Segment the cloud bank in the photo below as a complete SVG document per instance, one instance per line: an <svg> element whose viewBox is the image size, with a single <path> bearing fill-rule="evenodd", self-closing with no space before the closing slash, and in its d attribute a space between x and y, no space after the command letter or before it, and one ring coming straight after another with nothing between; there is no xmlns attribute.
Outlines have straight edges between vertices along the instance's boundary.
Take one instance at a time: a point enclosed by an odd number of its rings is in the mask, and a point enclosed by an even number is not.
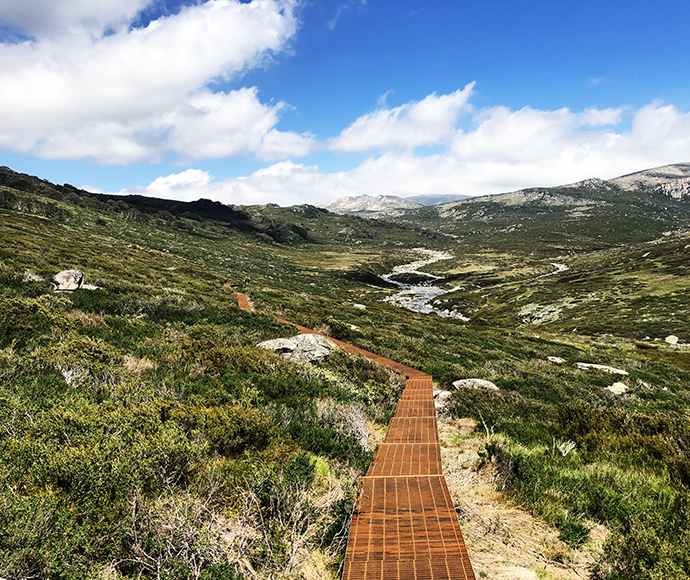
<svg viewBox="0 0 690 580"><path fill-rule="evenodd" d="M579 113L564 109L548 111L525 108L515 111L502 107L474 110L463 100L459 118L457 112L449 113L448 102L434 94L422 101L360 117L328 145L334 149L338 143L345 150L386 151L369 157L351 171L324 173L316 166L284 161L271 165L248 176L214 182L208 173L194 173L195 181L188 181L166 194L159 183L121 191L187 200L208 197L230 204L275 203L286 205L321 202L344 196L366 194L407 195L453 193L476 195L506 192L533 186L554 186L593 177L610 178L655 166L690 160L690 115L670 105L652 103L639 109L588 109ZM414 146L430 143L446 143L442 153L424 155L415 152ZM409 113L424 101L436 104L438 114L414 116ZM426 133L428 116L447 120ZM165 178L172 181L192 174L186 173ZM463 117L470 129L456 127ZM459 102L458 92L446 96Z"/></svg>
<svg viewBox="0 0 690 580"><path fill-rule="evenodd" d="M207 86L216 79L228 80L265 63L274 54L285 49L297 29L293 0L256 0L248 5L235 0L211 0L184 8L177 14L156 19L144 28L131 28L132 19L153 0L75 0L66 4L49 0L0 0L0 16L4 22L36 37L18 43L0 43L0 69L4 72L0 89L0 147L50 159L91 159L104 164L126 164L143 160L154 160L171 151L186 159L229 157L242 151L268 160L287 155L299 156L309 147L312 136L275 130L284 103L267 105L260 102L257 87L214 93Z"/></svg>

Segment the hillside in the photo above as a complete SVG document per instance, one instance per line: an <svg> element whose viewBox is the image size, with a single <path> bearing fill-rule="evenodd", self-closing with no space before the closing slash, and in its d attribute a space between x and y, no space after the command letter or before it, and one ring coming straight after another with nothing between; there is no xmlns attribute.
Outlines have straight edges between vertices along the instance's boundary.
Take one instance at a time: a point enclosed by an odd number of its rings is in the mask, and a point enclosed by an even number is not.
<svg viewBox="0 0 690 580"><path fill-rule="evenodd" d="M525 249L543 255L557 253L570 254L647 241L661 237L665 232L686 228L690 214L690 203L682 194L690 176L690 165L676 165L638 173L608 181L593 179L553 188L536 188L496 195L480 197L408 211L396 220L400 223L407 223L455 236L460 244L473 245L489 242L492 247L519 252Z"/></svg>
<svg viewBox="0 0 690 580"><path fill-rule="evenodd" d="M382 218L400 215L409 209L455 201L467 196L449 195L419 195L404 198L390 195L383 195L371 196L365 194L341 198L318 205L323 208L335 213L347 215L355 215L368 218Z"/></svg>
<svg viewBox="0 0 690 580"><path fill-rule="evenodd" d="M5 170L0 170L0 401L0 481L0 575L7 578L337 578L359 475L364 473L399 398L401 377L338 351L319 363L294 364L255 346L264 339L294 335L294 328L274 321L277 315L433 375L436 389L450 391L444 435L455 466L463 452L467 471L498 485L500 502L521 505L555 532L557 542L541 549L551 573L572 568L586 549L597 553L597 564L583 573L598 579L686 578L690 573L688 520L690 516L690 351L687 202L661 193L595 182L422 208L392 222L339 215L311 206L223 206L207 201L183 203L145 198L96 195ZM419 258L419 247L453 256L418 268L447 292L435 299L466 314L469 321L409 311L382 301L400 290L378 276ZM84 271L85 282L98 288L54 293L51 277L70 267ZM484 518L482 532L519 550L520 535ZM246 275L252 279L246 291L263 314L239 311L234 293ZM469 377L492 381L499 390L456 389L452 383ZM467 502L458 504L462 525L473 517ZM461 482L451 491L458 502L468 493ZM593 530L602 530L603 551L596 552ZM493 578L491 558L476 573ZM625 371L617 375L585 363Z"/></svg>

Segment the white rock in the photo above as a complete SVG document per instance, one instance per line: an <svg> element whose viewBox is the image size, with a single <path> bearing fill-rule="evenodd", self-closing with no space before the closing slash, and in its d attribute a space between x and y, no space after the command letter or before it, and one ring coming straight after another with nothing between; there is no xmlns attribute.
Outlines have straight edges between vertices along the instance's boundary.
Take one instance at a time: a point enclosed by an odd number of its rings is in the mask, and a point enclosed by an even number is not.
<svg viewBox="0 0 690 580"><path fill-rule="evenodd" d="M470 378L456 381L451 384L457 389L481 389L498 391L499 389L495 384L487 380L480 379L476 378Z"/></svg>
<svg viewBox="0 0 690 580"><path fill-rule="evenodd" d="M352 305L354 306L353 307L363 310L366 310L366 305L356 303Z"/></svg>
<svg viewBox="0 0 690 580"><path fill-rule="evenodd" d="M606 390L608 390L613 393L617 395L621 395L625 393L629 388L626 384L619 382L615 382L614 384L608 387L606 387Z"/></svg>
<svg viewBox="0 0 690 580"><path fill-rule="evenodd" d="M285 339L276 339L265 341L257 345L258 347L273 351L282 355L285 360L296 362L306 362L317 361L322 359L329 355L331 350L338 348L335 344L323 336L315 334L301 334L294 337Z"/></svg>
<svg viewBox="0 0 690 580"><path fill-rule="evenodd" d="M565 362L567 362L563 358L555 356L551 356L547 357L548 362L549 361L556 364L562 364Z"/></svg>
<svg viewBox="0 0 690 580"><path fill-rule="evenodd" d="M434 391L434 399L436 411L440 413L446 411L449 405L452 392L443 390Z"/></svg>
<svg viewBox="0 0 690 580"><path fill-rule="evenodd" d="M670 335L665 338L665 342L672 345L677 345L679 340L680 339L676 336L674 335Z"/></svg>
<svg viewBox="0 0 690 580"><path fill-rule="evenodd" d="M626 376L630 373L624 370L602 365L586 363L580 362L575 363L575 367L581 370L597 370L608 373L613 374L617 374Z"/></svg>
<svg viewBox="0 0 690 580"><path fill-rule="evenodd" d="M24 282L37 281L42 281L45 279L40 276L39 276L28 270L27 269L24 273L22 281Z"/></svg>
<svg viewBox="0 0 690 580"><path fill-rule="evenodd" d="M83 273L79 270L66 270L60 272L53 277L53 280L56 292L67 291L72 291L81 287L83 280Z"/></svg>

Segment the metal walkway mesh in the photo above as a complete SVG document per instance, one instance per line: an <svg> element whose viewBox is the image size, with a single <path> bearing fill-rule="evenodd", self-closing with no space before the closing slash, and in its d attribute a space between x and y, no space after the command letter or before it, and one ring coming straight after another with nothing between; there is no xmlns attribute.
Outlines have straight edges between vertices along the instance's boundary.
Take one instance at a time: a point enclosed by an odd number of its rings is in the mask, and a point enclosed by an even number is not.
<svg viewBox="0 0 690 580"><path fill-rule="evenodd" d="M343 571L343 580L476 580L468 555L454 507L442 470L431 375L330 338L350 354L358 354L406 375L408 379L383 443L379 448L367 475L361 480L363 486L351 524ZM251 310L245 295L237 293L240 308ZM317 333L307 328L296 325L301 333Z"/></svg>
<svg viewBox="0 0 690 580"><path fill-rule="evenodd" d="M455 510L442 471L436 414L431 377L416 371L408 380L386 435L363 482L363 488L351 523L342 580L474 580L475 576L467 553Z"/></svg>

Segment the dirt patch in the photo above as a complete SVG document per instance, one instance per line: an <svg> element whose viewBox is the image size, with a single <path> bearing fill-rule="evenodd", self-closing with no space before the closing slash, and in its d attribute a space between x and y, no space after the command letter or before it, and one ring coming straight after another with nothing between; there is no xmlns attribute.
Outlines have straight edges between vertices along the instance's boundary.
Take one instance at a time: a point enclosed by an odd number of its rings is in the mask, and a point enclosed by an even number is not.
<svg viewBox="0 0 690 580"><path fill-rule="evenodd" d="M478 450L488 440L474 432L476 421L469 419L454 420L439 418L439 435L444 473L457 510L469 555L477 577L498 580L571 580L589 578L591 569L601 553L607 530L600 526L593 526L588 544L577 550L571 549L558 538L558 531L544 522L533 517L526 511L512 504L507 497L495 488L502 476L491 466L479 469L480 461Z"/></svg>

